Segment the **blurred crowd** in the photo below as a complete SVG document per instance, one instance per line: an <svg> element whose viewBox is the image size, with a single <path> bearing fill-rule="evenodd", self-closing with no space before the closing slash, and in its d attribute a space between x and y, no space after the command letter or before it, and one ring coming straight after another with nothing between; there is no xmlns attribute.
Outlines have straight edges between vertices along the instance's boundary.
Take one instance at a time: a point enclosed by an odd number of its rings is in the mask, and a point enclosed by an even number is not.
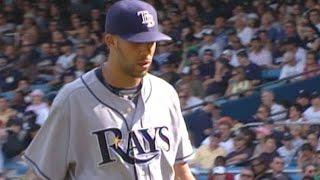
<svg viewBox="0 0 320 180"><path fill-rule="evenodd" d="M280 104L271 90L261 92L261 104L251 118L241 121L225 116L221 117L219 104L209 103L219 98L236 99L251 95L254 88L270 81L286 79L291 82L301 81L320 75L319 55L320 39L320 3L316 0L160 0L146 0L157 8L161 31L171 36L174 40L167 42L159 42L150 72L164 79L174 86L178 92L182 110L198 104L205 105L183 111L185 118L196 153L195 158L191 163L192 168L210 170L209 179L260 179L271 177L281 179L290 178L282 171L288 167L295 167L301 171L301 177L312 179L320 177L320 158L319 125L311 123L320 122L320 93L301 90L294 104ZM0 135L2 151L0 155L0 173L6 174L16 168L18 174L24 174L27 168L20 160L19 155L26 147L48 116L51 104L56 94L63 85L74 80L86 72L100 65L107 60L108 50L103 41L105 13L113 2L98 0L93 1L83 0L58 1L40 0L0 0L0 120L1 128ZM241 167L241 173L237 175L227 173L226 167L237 166ZM247 125L251 123L263 123L259 127ZM288 124L278 124L283 121Z"/></svg>

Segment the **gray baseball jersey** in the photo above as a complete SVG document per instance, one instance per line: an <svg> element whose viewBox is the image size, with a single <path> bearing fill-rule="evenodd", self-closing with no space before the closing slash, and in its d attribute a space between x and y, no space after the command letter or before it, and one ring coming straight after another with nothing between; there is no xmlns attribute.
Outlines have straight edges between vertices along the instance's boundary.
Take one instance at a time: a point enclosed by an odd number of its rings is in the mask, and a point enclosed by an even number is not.
<svg viewBox="0 0 320 180"><path fill-rule="evenodd" d="M94 179L100 180L111 179L121 180L126 179L163 179L167 180L174 179L174 172L173 165L179 161L186 161L191 158L193 151L181 112L177 94L173 87L161 79L149 74L144 77L140 94L137 103L122 98L109 91L98 79L93 69L76 80L64 86L60 91L54 101L49 117L26 151L23 157L37 174L44 179L77 179L81 180Z"/></svg>

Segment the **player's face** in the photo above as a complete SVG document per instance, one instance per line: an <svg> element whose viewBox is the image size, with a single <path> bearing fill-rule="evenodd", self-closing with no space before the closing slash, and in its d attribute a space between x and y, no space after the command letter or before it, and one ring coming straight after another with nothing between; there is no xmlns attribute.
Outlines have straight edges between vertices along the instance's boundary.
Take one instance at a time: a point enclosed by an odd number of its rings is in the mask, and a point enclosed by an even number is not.
<svg viewBox="0 0 320 180"><path fill-rule="evenodd" d="M129 42L125 40L118 37L117 36L118 42L117 40L118 44L114 48L117 58L119 67L125 74L135 78L143 77L148 71L151 65L156 46L156 42L144 43L137 43Z"/></svg>

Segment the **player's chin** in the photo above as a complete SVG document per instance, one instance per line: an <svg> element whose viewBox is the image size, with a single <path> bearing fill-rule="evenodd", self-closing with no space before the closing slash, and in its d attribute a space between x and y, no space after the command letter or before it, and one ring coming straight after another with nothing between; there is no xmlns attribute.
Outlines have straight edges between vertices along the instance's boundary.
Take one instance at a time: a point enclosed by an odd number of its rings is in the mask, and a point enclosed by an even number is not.
<svg viewBox="0 0 320 180"><path fill-rule="evenodd" d="M137 75L136 77L140 77L141 78L145 76L148 72L149 71L144 71L138 74Z"/></svg>
<svg viewBox="0 0 320 180"><path fill-rule="evenodd" d="M134 70L132 74L136 77L138 78L139 77L143 77L148 73L149 67L147 68L139 68L135 69L135 72Z"/></svg>
<svg viewBox="0 0 320 180"><path fill-rule="evenodd" d="M141 78L145 76L148 72L148 70L143 70L145 71L135 71L131 73L131 76L137 78Z"/></svg>

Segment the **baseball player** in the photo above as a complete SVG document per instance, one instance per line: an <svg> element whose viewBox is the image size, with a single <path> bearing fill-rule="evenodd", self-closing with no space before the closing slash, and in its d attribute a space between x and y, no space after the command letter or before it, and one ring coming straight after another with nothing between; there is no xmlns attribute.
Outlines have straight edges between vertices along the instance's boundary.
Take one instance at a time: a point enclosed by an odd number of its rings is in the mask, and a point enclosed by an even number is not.
<svg viewBox="0 0 320 180"><path fill-rule="evenodd" d="M148 73L155 50L157 41L170 40L168 36L159 32L156 10L150 4L136 0L122 0L111 6L106 17L106 34L104 40L110 50L107 62L100 67L92 70L62 88L55 99L49 116L45 123L26 151L23 157L33 170L29 177L34 176L43 179L51 179L55 180L66 179L89 180L87 179L102 180L108 179L113 180L133 179L138 180L171 180L175 178L185 180L194 179L187 164L193 153L184 121L180 109L178 97L173 87L162 80Z"/></svg>

